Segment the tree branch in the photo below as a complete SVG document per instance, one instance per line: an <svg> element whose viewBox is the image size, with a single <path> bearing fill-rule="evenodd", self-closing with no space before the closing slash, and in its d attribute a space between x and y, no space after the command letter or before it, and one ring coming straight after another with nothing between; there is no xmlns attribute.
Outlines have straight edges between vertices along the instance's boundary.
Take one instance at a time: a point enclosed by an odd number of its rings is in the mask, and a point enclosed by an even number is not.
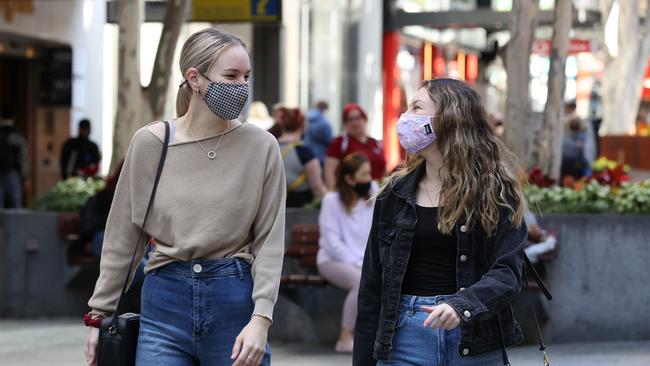
<svg viewBox="0 0 650 366"><path fill-rule="evenodd" d="M185 11L188 0L167 0L166 9L161 36L156 55L150 85L145 89L154 118L160 118L164 112L165 98L169 83L173 58L181 27L185 18Z"/></svg>

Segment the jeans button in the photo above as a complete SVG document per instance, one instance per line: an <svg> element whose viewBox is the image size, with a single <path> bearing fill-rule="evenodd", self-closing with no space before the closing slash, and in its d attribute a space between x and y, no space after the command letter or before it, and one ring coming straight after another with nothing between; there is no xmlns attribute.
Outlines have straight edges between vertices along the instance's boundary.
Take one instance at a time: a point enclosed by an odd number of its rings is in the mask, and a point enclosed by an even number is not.
<svg viewBox="0 0 650 366"><path fill-rule="evenodd" d="M201 273L202 271L202 266L199 264L195 264L193 267L193 271L196 273Z"/></svg>

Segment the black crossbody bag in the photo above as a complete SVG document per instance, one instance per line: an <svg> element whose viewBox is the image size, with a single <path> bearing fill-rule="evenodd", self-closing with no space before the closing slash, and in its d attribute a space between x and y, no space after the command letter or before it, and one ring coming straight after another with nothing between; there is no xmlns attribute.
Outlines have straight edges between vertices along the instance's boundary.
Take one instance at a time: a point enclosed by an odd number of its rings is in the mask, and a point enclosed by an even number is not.
<svg viewBox="0 0 650 366"><path fill-rule="evenodd" d="M115 312L101 321L98 343L96 352L97 362L97 366L131 366L135 365L135 361L140 319L140 314L128 313L120 314L122 307L124 298L136 255L139 247L146 234L144 230L148 215L153 202L164 164L169 143L170 127L168 122L164 120L165 128L165 137L161 156L149 201L142 225L142 231L133 254L127 275L118 302Z"/></svg>

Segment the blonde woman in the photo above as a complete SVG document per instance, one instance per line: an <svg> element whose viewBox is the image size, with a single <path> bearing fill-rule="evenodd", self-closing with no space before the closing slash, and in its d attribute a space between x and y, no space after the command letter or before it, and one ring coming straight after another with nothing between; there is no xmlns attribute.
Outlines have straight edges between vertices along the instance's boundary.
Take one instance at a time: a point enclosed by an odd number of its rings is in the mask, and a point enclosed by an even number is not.
<svg viewBox="0 0 650 366"><path fill-rule="evenodd" d="M255 101L250 104L247 120L246 122L256 126L265 130L267 130L273 126L274 121L271 117L268 110L267 106L263 102L259 101Z"/></svg>
<svg viewBox="0 0 650 366"><path fill-rule="evenodd" d="M146 223L146 233L156 241L145 270L147 274L142 291L141 317L136 358L136 365L270 365L267 336L278 291L284 244L284 224L285 178L279 148L273 136L261 129L236 120L248 100L250 61L244 42L234 36L212 29L207 29L191 35L181 50L180 67L184 80L180 87L177 102L178 119L171 121L171 141L157 193ZM163 122L154 122L136 132L129 148L107 222L99 276L93 296L89 301L92 320L114 312L141 227L165 132ZM88 364L94 364L98 330L91 327L86 344ZM144 250L141 245L135 264Z"/></svg>
<svg viewBox="0 0 650 366"><path fill-rule="evenodd" d="M526 240L526 226L523 222L524 201L514 159L491 130L478 94L463 82L451 79L425 81L396 125L400 144L410 153L405 168L392 176L376 200L369 240L363 263L354 346L354 365L435 365L472 366L508 364L505 348L524 339L509 305L522 286L523 251Z"/></svg>

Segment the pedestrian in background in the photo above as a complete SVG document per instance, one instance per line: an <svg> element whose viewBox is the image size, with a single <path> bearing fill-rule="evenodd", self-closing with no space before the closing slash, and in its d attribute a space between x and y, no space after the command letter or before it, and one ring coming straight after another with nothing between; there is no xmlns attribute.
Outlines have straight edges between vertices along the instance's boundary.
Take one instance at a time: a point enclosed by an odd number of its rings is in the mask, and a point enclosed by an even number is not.
<svg viewBox="0 0 650 366"><path fill-rule="evenodd" d="M67 140L63 145L60 159L61 175L64 180L71 176L90 177L96 176L99 170L99 164L101 157L97 144L90 140L91 124L88 119L82 119L78 125L78 136Z"/></svg>
<svg viewBox="0 0 650 366"><path fill-rule="evenodd" d="M250 106L248 116L246 122L256 126L265 130L267 130L273 126L274 121L269 114L268 109L264 103L260 101L254 101Z"/></svg>
<svg viewBox="0 0 650 366"><path fill-rule="evenodd" d="M379 181L385 176L386 164L382 149L378 141L367 135L367 125L368 121L366 112L358 104L350 103L344 107L343 116L343 125L345 132L340 136L334 139L326 151L326 155L324 171L326 184L329 190L335 189L336 183L336 171L341 160L347 155L354 152L361 152L365 154L370 161L372 172L371 172L373 180Z"/></svg>
<svg viewBox="0 0 650 366"><path fill-rule="evenodd" d="M315 199L319 200L324 196L327 191L323 182L321 168L318 160L309 146L304 145L301 139L305 125L305 118L301 111L297 108L285 108L281 116L280 125L282 133L278 140L280 146L283 163L285 171L287 188L287 207L302 207Z"/></svg>
<svg viewBox="0 0 650 366"><path fill-rule="evenodd" d="M372 220L373 202L369 199L377 191L377 186L372 184L371 169L370 164L366 156L361 153L352 153L344 158L337 170L336 190L327 194L323 200L319 217L320 238L317 259L318 269L323 278L338 287L348 291L343 306L340 335L335 347L336 352L352 352L353 346L354 327L357 314L357 302L361 273L361 267Z"/></svg>
<svg viewBox="0 0 650 366"><path fill-rule="evenodd" d="M323 167L325 160L325 153L332 141L332 131L330 122L326 116L326 113L329 108L327 102L321 100L316 103L315 107L307 112L307 127L304 138L305 144L311 148Z"/></svg>
<svg viewBox="0 0 650 366"><path fill-rule="evenodd" d="M21 208L23 191L22 188L22 179L28 176L27 148L27 144L24 137L18 132L15 126L13 111L10 106L5 105L0 112L0 209L5 208Z"/></svg>

